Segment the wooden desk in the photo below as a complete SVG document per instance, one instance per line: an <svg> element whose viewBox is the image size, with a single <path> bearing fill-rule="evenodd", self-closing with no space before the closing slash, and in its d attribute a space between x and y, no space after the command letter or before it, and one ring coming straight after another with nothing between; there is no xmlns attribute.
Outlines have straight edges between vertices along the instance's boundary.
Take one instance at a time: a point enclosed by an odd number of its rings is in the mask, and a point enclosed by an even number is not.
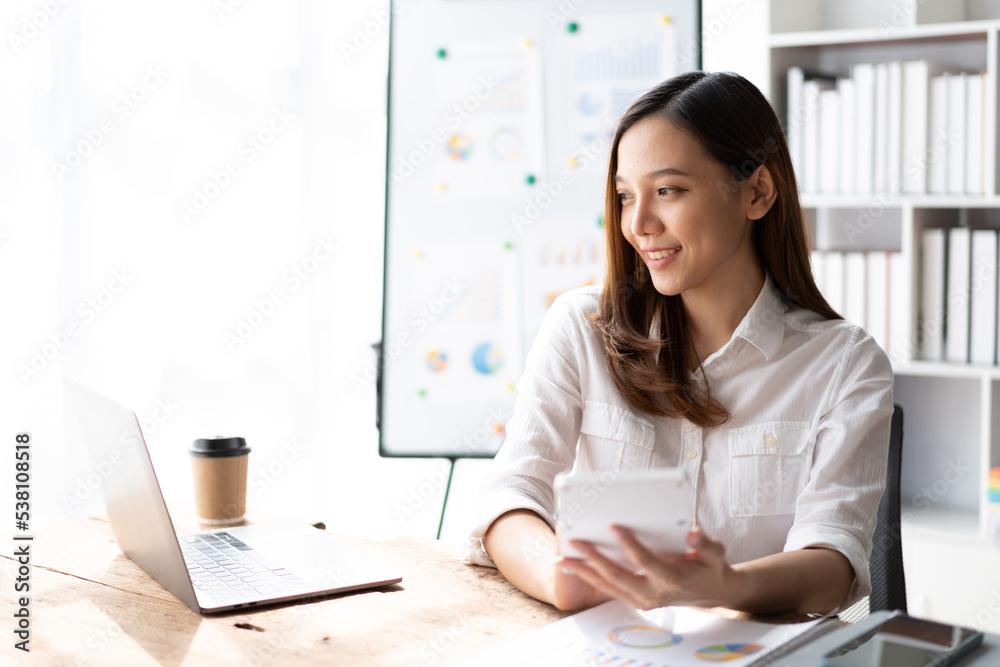
<svg viewBox="0 0 1000 667"><path fill-rule="evenodd" d="M91 518L68 522L37 533L32 547L30 655L13 648L14 607L12 548L3 549L0 607L6 621L0 664L13 657L18 665L226 665L319 664L330 665L440 665L561 618L566 615L519 592L493 569L463 565L454 549L430 539L401 538L380 542L340 537L344 542L400 572L404 581L399 585L325 598L315 602L206 616L197 615L120 553L107 520Z"/></svg>
<svg viewBox="0 0 1000 667"><path fill-rule="evenodd" d="M345 543L401 572L404 581L399 585L325 598L319 601L200 617L153 580L119 551L107 520L94 518L71 521L37 533L32 546L30 655L14 649L12 612L16 607L13 583L16 570L9 547L0 556L0 609L10 625L4 630L7 640L0 650L0 664L96 666L185 665L249 666L317 664L343 666L441 665L512 638L568 615L518 592L496 570L464 565L450 547L433 540L404 538L381 542L340 537ZM1000 637L988 634L983 646L959 665L1000 665ZM178 525L181 532L197 531L197 525Z"/></svg>

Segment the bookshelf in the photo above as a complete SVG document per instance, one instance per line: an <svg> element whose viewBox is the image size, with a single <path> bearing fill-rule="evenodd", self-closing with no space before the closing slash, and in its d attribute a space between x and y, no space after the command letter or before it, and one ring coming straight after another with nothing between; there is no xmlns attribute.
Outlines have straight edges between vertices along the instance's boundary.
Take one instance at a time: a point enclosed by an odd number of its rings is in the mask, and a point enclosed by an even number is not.
<svg viewBox="0 0 1000 667"><path fill-rule="evenodd" d="M908 280L891 291L893 300L902 299L899 310L903 321L892 339L903 343L890 350L896 377L895 400L904 407L905 446L902 491L906 531L984 541L989 537L990 519L987 501L987 478L990 467L1000 465L1000 367L918 360L917 346L920 319L920 240L924 228L964 226L1000 228L1000 186L997 168L997 115L1000 21L1000 2L934 2L906 3L890 0L823 2L819 0L772 0L770 7L769 62L770 98L787 129L797 119L789 104L789 68L801 68L808 76L851 77L855 65L923 60L945 63L963 72L984 72L982 184L981 194L940 194L908 193L891 182L870 192L819 192L817 187L803 189L802 200L817 251L900 251Z"/></svg>
<svg viewBox="0 0 1000 667"><path fill-rule="evenodd" d="M977 613L989 607L989 596L1000 589L1000 552L988 499L989 468L1000 465L1000 365L925 361L920 338L923 291L922 250L924 229L957 227L1000 229L1000 180L997 124L1000 81L1000 0L923 0L915 3L898 0L773 0L768 5L767 65L759 77L770 90L770 98L792 139L793 108L801 78L789 75L789 69L800 68L806 77L826 77L823 89L841 91L840 78L853 78L858 65L924 60L952 66L957 71L976 74L982 86L981 182L978 194L931 192L931 164L926 167L924 192L909 192L892 178L901 178L901 167L889 168L881 186L859 187L862 177L841 170L837 191L813 174L808 187L799 173L801 198L819 260L827 253L898 251L904 279L889 292L902 324L892 325L904 344L890 336L888 346L895 374L894 400L904 408L904 446L902 480L903 542L910 612L918 615L1000 631L1000 615ZM904 135L907 124L899 117L899 132ZM864 80L855 84L853 105ZM896 148L888 141L888 155Z"/></svg>

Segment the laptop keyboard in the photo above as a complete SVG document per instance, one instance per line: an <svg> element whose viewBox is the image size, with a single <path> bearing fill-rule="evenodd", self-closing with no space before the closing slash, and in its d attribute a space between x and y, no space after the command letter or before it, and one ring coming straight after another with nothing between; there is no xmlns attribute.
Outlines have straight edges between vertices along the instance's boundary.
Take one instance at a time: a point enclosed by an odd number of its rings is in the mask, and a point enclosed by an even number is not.
<svg viewBox="0 0 1000 667"><path fill-rule="evenodd" d="M180 546L193 584L199 597L218 603L239 603L245 600L254 600L291 594L308 585L304 580L264 556L242 541L225 531L204 534L179 536Z"/></svg>

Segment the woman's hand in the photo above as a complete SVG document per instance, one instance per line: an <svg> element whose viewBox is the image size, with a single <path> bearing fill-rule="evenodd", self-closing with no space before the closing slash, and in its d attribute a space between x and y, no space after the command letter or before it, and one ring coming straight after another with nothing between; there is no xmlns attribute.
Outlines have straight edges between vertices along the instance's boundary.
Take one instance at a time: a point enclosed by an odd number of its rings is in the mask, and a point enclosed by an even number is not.
<svg viewBox="0 0 1000 667"><path fill-rule="evenodd" d="M568 610L573 611L588 608L609 600L612 596L603 591L596 588L585 580L565 571L562 565L563 559L558 555L553 564L552 579L549 586L548 601L560 610Z"/></svg>
<svg viewBox="0 0 1000 667"><path fill-rule="evenodd" d="M614 529L634 568L624 568L600 554L590 543L573 541L573 546L582 554L582 558L557 558L557 566L573 574L600 594L622 600L637 608L647 609L670 605L683 605L703 607L723 607L756 614L768 614L786 612L827 614L835 612L844 602L854 580L854 571L849 560L838 551L818 546L773 554L731 566L725 560L725 549L720 542L710 539L697 528L690 531L687 541L688 553L651 552L638 542L630 530L618 526Z"/></svg>
<svg viewBox="0 0 1000 667"><path fill-rule="evenodd" d="M759 614L793 611L800 613L829 613L843 603L855 576L849 560L838 551L822 547L811 547L774 554L731 566L725 561L723 544L707 537L697 528L688 533L688 553L652 553L637 541L628 529L617 527L618 536L634 567L626 569L602 556L587 542L573 542L583 558L558 557L556 536L548 524L531 510L513 510L498 518L483 537L484 545L499 569L512 583L527 594L565 610L581 609L617 597L639 608L653 608L666 605L717 606Z"/></svg>
<svg viewBox="0 0 1000 667"><path fill-rule="evenodd" d="M564 572L558 562L558 544L555 533L538 515L528 509L518 509L502 514L490 527L483 538L483 543L500 572L519 589L535 598L551 604L561 610L576 610L586 608L608 600L609 596L595 588L585 581Z"/></svg>
<svg viewBox="0 0 1000 667"><path fill-rule="evenodd" d="M635 568L631 571L604 557L590 542L574 541L573 546L582 554L582 558L560 558L556 563L561 572L570 572L598 592L609 598L619 598L637 608L648 609L669 605L687 605L704 607L731 606L746 593L742 590L748 582L724 560L724 545L707 537L696 527L689 532L687 543L690 550L686 553L652 553L637 540L631 530L615 525L613 529Z"/></svg>

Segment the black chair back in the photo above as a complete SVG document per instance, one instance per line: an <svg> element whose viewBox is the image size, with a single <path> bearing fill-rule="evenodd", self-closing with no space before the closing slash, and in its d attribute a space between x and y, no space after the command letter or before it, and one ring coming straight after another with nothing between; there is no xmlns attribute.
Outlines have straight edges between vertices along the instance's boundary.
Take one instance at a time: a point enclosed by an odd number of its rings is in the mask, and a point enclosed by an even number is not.
<svg viewBox="0 0 1000 667"><path fill-rule="evenodd" d="M869 601L870 612L885 610L899 610L906 611L907 607L901 538L900 486L903 430L903 412L901 406L895 405L891 424L886 487L879 504L877 525L873 537L873 547L870 562L870 572L872 583L872 590Z"/></svg>

